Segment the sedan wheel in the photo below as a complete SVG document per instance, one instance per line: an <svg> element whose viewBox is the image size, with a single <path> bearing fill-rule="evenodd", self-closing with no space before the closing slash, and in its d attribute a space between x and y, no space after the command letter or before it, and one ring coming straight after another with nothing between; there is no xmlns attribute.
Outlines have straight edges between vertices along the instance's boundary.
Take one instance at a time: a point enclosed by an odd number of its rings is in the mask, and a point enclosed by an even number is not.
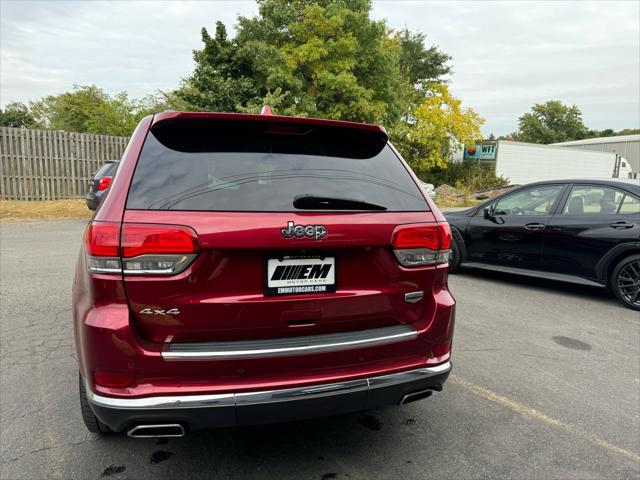
<svg viewBox="0 0 640 480"><path fill-rule="evenodd" d="M621 261L615 268L612 274L611 286L617 298L631 308L636 310L640 310L640 255L633 255Z"/></svg>
<svg viewBox="0 0 640 480"><path fill-rule="evenodd" d="M460 267L462 260L462 250L463 240L459 232L454 228L452 228L452 239L451 252L449 262L449 272L454 273L458 271Z"/></svg>

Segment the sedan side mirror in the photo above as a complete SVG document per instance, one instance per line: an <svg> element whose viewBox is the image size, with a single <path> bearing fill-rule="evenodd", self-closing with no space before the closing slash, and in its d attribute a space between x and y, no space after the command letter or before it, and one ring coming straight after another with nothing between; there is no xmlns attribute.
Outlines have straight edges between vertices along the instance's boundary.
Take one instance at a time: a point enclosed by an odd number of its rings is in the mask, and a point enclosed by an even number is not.
<svg viewBox="0 0 640 480"><path fill-rule="evenodd" d="M484 218L487 219L493 219L494 217L494 212L493 207L489 206L484 208Z"/></svg>

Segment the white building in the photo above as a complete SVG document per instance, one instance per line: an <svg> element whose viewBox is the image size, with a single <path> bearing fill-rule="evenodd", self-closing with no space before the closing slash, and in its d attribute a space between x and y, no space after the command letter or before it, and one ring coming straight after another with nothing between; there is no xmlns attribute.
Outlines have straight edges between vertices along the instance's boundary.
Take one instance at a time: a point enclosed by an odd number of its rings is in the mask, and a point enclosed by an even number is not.
<svg viewBox="0 0 640 480"><path fill-rule="evenodd" d="M614 152L624 157L628 162L634 173L640 173L640 133L633 135L629 135L594 138L564 142L550 144L557 146L564 146L574 148L581 148L587 150L610 152Z"/></svg>

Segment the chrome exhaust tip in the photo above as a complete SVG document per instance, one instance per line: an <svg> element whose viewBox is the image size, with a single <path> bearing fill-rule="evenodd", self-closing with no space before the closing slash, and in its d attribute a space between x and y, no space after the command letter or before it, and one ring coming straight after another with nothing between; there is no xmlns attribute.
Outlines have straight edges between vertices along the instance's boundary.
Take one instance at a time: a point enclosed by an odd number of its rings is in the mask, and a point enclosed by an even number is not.
<svg viewBox="0 0 640 480"><path fill-rule="evenodd" d="M401 406L431 396L433 389L429 389L421 390L407 394L401 400L399 404Z"/></svg>
<svg viewBox="0 0 640 480"><path fill-rule="evenodd" d="M133 438L177 438L185 436L185 428L180 424L141 424L133 427L127 431L127 436Z"/></svg>

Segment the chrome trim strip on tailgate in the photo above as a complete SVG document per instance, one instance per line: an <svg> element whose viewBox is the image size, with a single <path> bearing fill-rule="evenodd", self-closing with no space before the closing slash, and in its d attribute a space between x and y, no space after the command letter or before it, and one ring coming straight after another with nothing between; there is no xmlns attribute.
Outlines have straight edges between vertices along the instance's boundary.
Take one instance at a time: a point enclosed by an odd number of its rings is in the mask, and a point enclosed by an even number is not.
<svg viewBox="0 0 640 480"><path fill-rule="evenodd" d="M169 343L161 353L164 360L200 360L223 359L255 358L331 352L348 349L374 346L408 340L417 337L418 332L407 325L396 325L394 326L363 330L354 332L326 334L264 340L217 342L183 343Z"/></svg>
<svg viewBox="0 0 640 480"><path fill-rule="evenodd" d="M421 368L403 372L357 380L352 380L336 383L257 392L197 395L162 396L126 399L122 398L106 397L92 392L85 382L87 395L90 402L98 406L114 409L151 410L222 407L230 407L285 402L345 394L361 391L366 391L400 384L413 382L445 373L451 370L451 361L432 367Z"/></svg>

